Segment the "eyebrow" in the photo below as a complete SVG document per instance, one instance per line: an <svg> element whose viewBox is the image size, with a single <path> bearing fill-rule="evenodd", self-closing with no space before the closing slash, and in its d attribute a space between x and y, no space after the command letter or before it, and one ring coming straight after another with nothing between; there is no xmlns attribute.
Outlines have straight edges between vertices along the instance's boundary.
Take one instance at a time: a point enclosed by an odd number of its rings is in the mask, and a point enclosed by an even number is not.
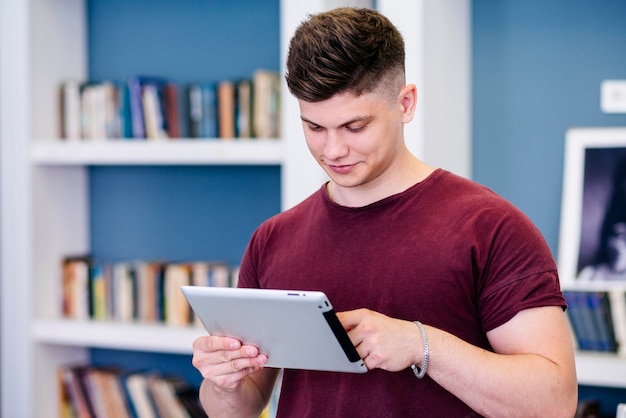
<svg viewBox="0 0 626 418"><path fill-rule="evenodd" d="M371 121L374 117L373 115L369 115L365 116L358 116L354 118L339 125L339 127L345 127L352 124L362 122L367 122ZM322 126L315 122L308 119L301 115L300 117L303 122L308 123L313 125Z"/></svg>

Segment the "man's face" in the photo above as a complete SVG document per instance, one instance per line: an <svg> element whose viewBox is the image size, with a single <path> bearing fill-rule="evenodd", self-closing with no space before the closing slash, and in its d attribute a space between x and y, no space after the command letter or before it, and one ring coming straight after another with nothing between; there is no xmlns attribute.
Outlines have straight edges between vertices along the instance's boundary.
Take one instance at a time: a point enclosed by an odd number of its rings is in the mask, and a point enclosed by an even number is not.
<svg viewBox="0 0 626 418"><path fill-rule="evenodd" d="M373 92L358 96L348 93L334 96L327 100L313 103L300 100L299 102L307 146L316 160L337 186L349 188L381 184L387 176L393 174L393 162L403 145L403 123L407 122L402 102L399 98L394 100L380 93Z"/></svg>

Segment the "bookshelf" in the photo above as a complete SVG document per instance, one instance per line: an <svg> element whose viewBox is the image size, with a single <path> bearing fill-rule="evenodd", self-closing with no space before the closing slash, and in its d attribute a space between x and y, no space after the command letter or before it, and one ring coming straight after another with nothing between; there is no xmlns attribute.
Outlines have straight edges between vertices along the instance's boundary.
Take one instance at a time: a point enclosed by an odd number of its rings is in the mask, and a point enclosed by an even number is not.
<svg viewBox="0 0 626 418"><path fill-rule="evenodd" d="M56 369L62 363L89 361L90 348L130 350L177 354L191 354L191 342L202 330L149 325L70 321L60 318L59 262L64 255L89 252L91 243L89 190L91 169L95 167L138 166L236 166L276 166L280 168L280 208L289 208L318 188L325 177L308 154L302 136L297 104L284 87L282 94L282 138L246 142L188 141L125 143L120 141L81 143L59 142L54 139L57 128L56 88L61 80L71 78L86 79L88 52L86 5L85 0L68 0L60 3L47 0L14 1L0 0L0 126L1 278L1 337L2 416L48 417L58 403ZM443 1L379 0L376 5L401 27L409 49L407 65L409 80L423 86L424 100L415 122L407 127L408 144L415 152L433 164L443 166L462 175L469 175L469 1ZM284 62L287 42L296 26L309 14L337 6L343 2L317 0L306 2L280 0L280 65ZM444 63L436 51L452 49L459 52L446 59L462 61ZM443 100L447 104L442 110L435 105ZM451 147L461 151L451 155L447 151ZM445 123L452 117L460 123ZM367 5L364 1L345 4ZM243 0L234 5L246 6Z"/></svg>
<svg viewBox="0 0 626 418"><path fill-rule="evenodd" d="M617 353L586 350L579 350L576 354L576 365L578 382L582 385L611 387L618 388L626 388L626 348L624 344L626 340L626 305L624 301L626 293L626 286L621 283L577 282L566 277L561 279L563 291L576 291L605 292L613 293L610 297L611 303L611 314L616 338L619 344Z"/></svg>
<svg viewBox="0 0 626 418"><path fill-rule="evenodd" d="M283 160L283 147L280 141L273 139L260 139L241 141L214 141L182 140L171 141L166 140L153 142L141 141L63 142L54 140L40 141L31 146L31 159L36 165L43 166L124 165L250 165L280 165Z"/></svg>

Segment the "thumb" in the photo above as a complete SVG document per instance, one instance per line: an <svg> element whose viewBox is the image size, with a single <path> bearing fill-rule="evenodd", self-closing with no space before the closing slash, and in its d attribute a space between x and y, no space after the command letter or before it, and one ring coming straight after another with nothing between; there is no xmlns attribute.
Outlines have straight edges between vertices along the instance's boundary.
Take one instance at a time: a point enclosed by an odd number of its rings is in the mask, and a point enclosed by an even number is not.
<svg viewBox="0 0 626 418"><path fill-rule="evenodd" d="M357 310L338 312L337 316L343 327L347 331L348 331L356 327L361 321L366 314L366 309L358 309Z"/></svg>

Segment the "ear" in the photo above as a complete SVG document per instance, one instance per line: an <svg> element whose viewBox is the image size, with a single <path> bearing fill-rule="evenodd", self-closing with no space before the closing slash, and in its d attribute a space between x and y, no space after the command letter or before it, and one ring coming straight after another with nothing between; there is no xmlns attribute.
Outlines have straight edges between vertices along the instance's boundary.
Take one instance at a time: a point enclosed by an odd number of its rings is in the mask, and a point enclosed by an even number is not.
<svg viewBox="0 0 626 418"><path fill-rule="evenodd" d="M399 98L399 102L401 106L402 110L402 123L409 123L413 118L416 107L417 101L417 90L415 84L408 84L400 90Z"/></svg>

